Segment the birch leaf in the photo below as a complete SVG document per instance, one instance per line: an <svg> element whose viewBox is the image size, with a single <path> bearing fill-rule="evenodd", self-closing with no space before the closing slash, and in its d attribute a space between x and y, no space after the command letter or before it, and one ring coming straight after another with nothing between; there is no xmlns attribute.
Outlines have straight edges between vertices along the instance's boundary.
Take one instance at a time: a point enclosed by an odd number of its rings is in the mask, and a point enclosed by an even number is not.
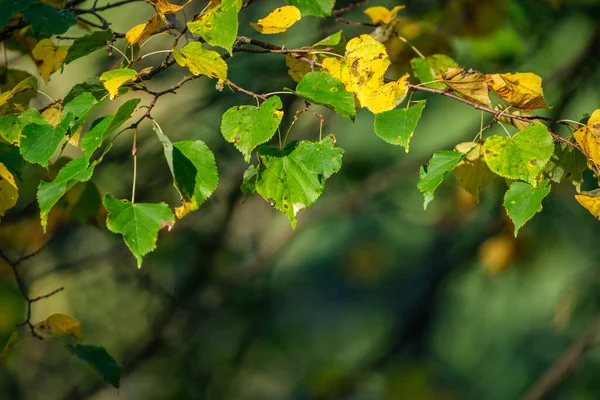
<svg viewBox="0 0 600 400"><path fill-rule="evenodd" d="M265 34L275 34L285 32L293 25L302 18L300 10L294 6L284 6L276 9L264 18L260 19L257 23L250 23L250 26L257 30L259 32Z"/></svg>

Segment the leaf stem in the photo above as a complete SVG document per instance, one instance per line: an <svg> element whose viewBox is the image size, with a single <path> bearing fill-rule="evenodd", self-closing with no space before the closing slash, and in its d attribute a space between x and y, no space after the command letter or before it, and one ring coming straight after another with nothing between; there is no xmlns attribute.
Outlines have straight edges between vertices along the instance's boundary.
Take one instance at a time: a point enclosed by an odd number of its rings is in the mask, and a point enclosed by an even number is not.
<svg viewBox="0 0 600 400"><path fill-rule="evenodd" d="M133 162L133 181L132 188L131 203L134 204L135 202L135 194L137 175L137 128L136 126L133 130L133 144L132 148Z"/></svg>

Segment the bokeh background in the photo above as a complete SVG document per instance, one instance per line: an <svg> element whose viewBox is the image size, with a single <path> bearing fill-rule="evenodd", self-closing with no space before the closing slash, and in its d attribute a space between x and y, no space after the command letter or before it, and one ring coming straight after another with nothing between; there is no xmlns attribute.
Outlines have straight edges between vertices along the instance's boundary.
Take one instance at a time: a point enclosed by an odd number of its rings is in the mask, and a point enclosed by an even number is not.
<svg viewBox="0 0 600 400"><path fill-rule="evenodd" d="M354 123L317 107L326 117L324 133L334 133L345 152L342 171L332 177L315 205L300 214L295 232L285 217L257 195L244 201L238 188L246 165L237 150L219 135L220 117L229 106L255 103L253 98L229 90L215 91L214 82L201 78L184 86L177 94L163 97L152 114L172 140L202 139L215 153L221 179L216 193L202 208L159 236L158 249L146 257L140 271L120 237L107 231L102 210L93 218L77 199L85 195L87 207L107 191L125 199L130 195L132 173L131 134L122 134L96 171L92 185L79 186L51 215L49 235L42 234L34 201L37 184L57 172L30 167L22 176L20 203L1 221L0 247L14 258L32 252L52 238L46 249L20 266L34 297L64 285L65 291L33 306L34 322L58 311L81 319L85 342L104 346L126 367L120 392L108 386L87 366L64 351L59 343L29 339L18 346L0 371L0 399L77 399L103 400L216 399L221 400L388 399L518 399L600 313L600 224L574 200L575 189L569 183L555 184L540 213L515 237L500 204L507 184L500 179L487 188L478 205L448 177L425 212L417 186L419 166L435 152L473 139L479 130L481 113L445 98L415 94L412 99L428 99L408 153L375 137L372 114L360 111ZM542 76L550 117L578 120L600 106L600 2L596 0L372 0L370 5L404 5L402 31L424 54L446 53L463 65L486 72L533 72ZM135 198L145 202L164 201L176 206L178 199L160 145L149 123L144 123L138 141L138 191ZM293 86L282 56L239 53L229 60L230 78L243 87L262 94ZM546 398L551 399L600 399L600 351L592 349ZM118 65L120 54L100 51L68 65L41 89L55 99L64 96L73 85ZM289 31L287 47L307 46L342 28L349 38L371 29L307 16ZM5 340L23 309L8 265L0 264L0 333ZM152 6L136 3L105 13L116 31L123 32L152 16ZM247 26L284 2L256 0L240 14L240 32L282 45L284 35L262 36ZM401 42L392 40L387 46L394 63L388 76L397 78L409 70L413 51ZM305 113L292 130L292 139L318 139L319 120ZM167 88L189 72L176 65L148 83L153 89ZM9 67L35 72L35 67L26 56L8 52ZM284 95L285 127L304 103ZM167 35L150 41L143 52L167 49L173 39ZM348 19L367 22L363 6L343 15ZM202 9L207 1L195 0L185 9L188 18ZM165 54L145 58L140 67L161 62ZM592 176L586 176L583 190L597 187ZM104 105L100 114L109 114L120 101ZM63 158L77 157L78 150L68 147ZM49 102L42 95L31 105L41 107ZM565 127L551 126L556 132L569 136ZM336 9L352 2L338 0ZM497 125L490 132L503 134Z"/></svg>

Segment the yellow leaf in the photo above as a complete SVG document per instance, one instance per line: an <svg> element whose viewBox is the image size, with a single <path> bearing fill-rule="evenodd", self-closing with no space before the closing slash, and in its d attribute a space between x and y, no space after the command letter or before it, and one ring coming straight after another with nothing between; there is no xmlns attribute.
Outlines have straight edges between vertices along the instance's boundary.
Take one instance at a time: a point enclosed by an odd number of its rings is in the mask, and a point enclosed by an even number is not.
<svg viewBox="0 0 600 400"><path fill-rule="evenodd" d="M80 321L68 315L62 314L52 314L45 320L37 323L34 326L36 330L42 333L50 335L72 336L79 340L83 340L81 332L81 325Z"/></svg>
<svg viewBox="0 0 600 400"><path fill-rule="evenodd" d="M584 152L592 161L587 163L591 169L600 165L600 109L596 109L589 119L587 125L582 127L573 133L574 137Z"/></svg>
<svg viewBox="0 0 600 400"><path fill-rule="evenodd" d="M43 111L41 115L45 118L48 123L49 124L56 127L60 122L62 114L62 108L59 106L53 106Z"/></svg>
<svg viewBox="0 0 600 400"><path fill-rule="evenodd" d="M16 85L10 90L4 93L0 93L0 106L5 104L17 94L36 89L37 87L37 81L34 77L30 77L23 80Z"/></svg>
<svg viewBox="0 0 600 400"><path fill-rule="evenodd" d="M266 34L275 34L284 32L298 21L301 19L301 12L296 6L284 6L276 9L264 18L259 20L257 23L249 23L252 27L261 33Z"/></svg>
<svg viewBox="0 0 600 400"><path fill-rule="evenodd" d="M464 142L455 146L455 150L466 155L453 170L454 175L458 181L461 187L473 196L476 202L479 202L479 196L484 187L494 178L494 174L490 170L485 161L484 154L484 148L481 143L473 142Z"/></svg>
<svg viewBox="0 0 600 400"><path fill-rule="evenodd" d="M33 50L32 55L38 69L45 82L48 82L51 74L60 69L63 62L67 54L69 46L56 46L50 39L41 39Z"/></svg>
<svg viewBox="0 0 600 400"><path fill-rule="evenodd" d="M126 38L130 46L132 46L142 40L143 40L151 35L166 24L166 18L161 14L157 14L152 17L145 23L138 25L129 30L126 34Z"/></svg>
<svg viewBox="0 0 600 400"><path fill-rule="evenodd" d="M127 68L123 68L104 72L100 77L100 79L103 83L106 89L109 91L111 100L115 98L118 93L119 89L123 84L132 79L136 77L137 73L135 70Z"/></svg>
<svg viewBox="0 0 600 400"><path fill-rule="evenodd" d="M542 79L538 75L531 73L510 73L508 74L489 74L485 76L487 83L496 93L500 98L509 102L514 107L527 110L542 108L551 108L545 104L542 86L541 87Z"/></svg>
<svg viewBox="0 0 600 400"><path fill-rule="evenodd" d="M513 261L516 254L516 242L514 237L509 234L502 233L488 239L481 244L479 251L479 255L481 263L486 271L492 274L497 274L503 270Z"/></svg>
<svg viewBox="0 0 600 400"><path fill-rule="evenodd" d="M587 126L590 131L594 137L599 138L600 138L600 109L596 109L592 114L589 119L587 123Z"/></svg>
<svg viewBox="0 0 600 400"><path fill-rule="evenodd" d="M386 25L395 19L396 19L398 11L399 11L405 8L404 4L399 6L395 6L391 11L385 7L381 6L369 7L364 12L371 20L373 24L379 24L381 23Z"/></svg>
<svg viewBox="0 0 600 400"><path fill-rule="evenodd" d="M491 103L488 92L485 75L478 71L472 70L465 71L464 68L450 68L441 75L444 83L462 96L470 100L491 108Z"/></svg>
<svg viewBox="0 0 600 400"><path fill-rule="evenodd" d="M204 49L201 42L190 42L180 50L173 47L173 55L177 63L182 66L187 67L195 75L206 75L210 77L217 78L221 81L225 81L227 78L227 73L228 67L224 60L222 59L220 54L214 51Z"/></svg>
<svg viewBox="0 0 600 400"><path fill-rule="evenodd" d="M294 81L298 82L308 73L313 71L317 71L319 70L318 66L313 68L308 62L301 61L296 58L286 54L285 59L286 65L288 69L288 73ZM315 54L305 54L304 57L311 60L318 61L318 56Z"/></svg>
<svg viewBox="0 0 600 400"><path fill-rule="evenodd" d="M406 74L396 82L389 82L375 89L369 89L358 92L357 96L360 103L361 107L365 107L375 114L380 113L394 109L398 105L404 100L408 92L408 82L409 74Z"/></svg>
<svg viewBox="0 0 600 400"><path fill-rule="evenodd" d="M182 9L192 1L188 0L187 2L180 6L172 4L165 0L145 0L149 3L155 6L158 12L162 14L176 13Z"/></svg>
<svg viewBox="0 0 600 400"><path fill-rule="evenodd" d="M584 192L581 192L581 194L575 195L576 200L594 216L598 219L600 219L600 189L596 189L596 190Z"/></svg>
<svg viewBox="0 0 600 400"><path fill-rule="evenodd" d="M8 170L4 164L0 163L0 217L4 215L5 211L13 207L17 203L18 195L18 189L13 176Z"/></svg>
<svg viewBox="0 0 600 400"><path fill-rule="evenodd" d="M175 210L176 218L181 219L188 214L198 209L199 207L196 200L192 197L189 202L182 199L182 205L176 208Z"/></svg>

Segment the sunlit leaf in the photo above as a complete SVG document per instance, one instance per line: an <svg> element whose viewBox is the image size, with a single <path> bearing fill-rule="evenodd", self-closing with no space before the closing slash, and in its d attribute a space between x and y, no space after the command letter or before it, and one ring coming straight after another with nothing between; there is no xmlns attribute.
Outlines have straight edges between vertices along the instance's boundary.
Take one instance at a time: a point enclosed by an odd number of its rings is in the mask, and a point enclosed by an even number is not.
<svg viewBox="0 0 600 400"><path fill-rule="evenodd" d="M409 142L412 137L425 105L425 100L417 102L408 108L396 109L381 113L375 115L374 129L377 136L388 143L403 146L408 153L409 149Z"/></svg>
<svg viewBox="0 0 600 400"><path fill-rule="evenodd" d="M108 229L112 232L122 234L125 242L137 261L138 268L141 268L142 260L144 256L154 250L156 246L157 236L160 229L166 226L172 225L174 221L173 213L165 203L131 203L130 201L117 199L108 193L104 198L103 203L108 212L107 225Z"/></svg>
<svg viewBox="0 0 600 400"><path fill-rule="evenodd" d="M44 320L37 323L34 326L37 331L48 335L67 336L72 336L81 341L83 339L81 331L81 324L79 320L69 315L57 313L58 314L53 314Z"/></svg>
<svg viewBox="0 0 600 400"><path fill-rule="evenodd" d="M166 24L166 20L163 14L158 13L153 16L145 23L137 25L129 30L126 34L126 38L130 46L131 46L145 39L154 33Z"/></svg>
<svg viewBox="0 0 600 400"><path fill-rule="evenodd" d="M105 87L110 94L110 99L113 100L118 93L121 86L135 77L138 73L134 70L129 68L122 68L118 69L104 72L100 77L100 81L102 81Z"/></svg>
<svg viewBox="0 0 600 400"><path fill-rule="evenodd" d="M77 18L75 14L65 11L60 10L44 4L32 4L23 11L23 18L30 23L32 28L35 33L41 36L48 35L55 35L64 33L72 26L76 24Z"/></svg>
<svg viewBox="0 0 600 400"><path fill-rule="evenodd" d="M494 179L494 175L490 170L485 161L484 154L484 148L481 143L473 142L464 142L456 145L455 150L466 155L454 169L453 172L461 187L472 195L478 201L482 190Z"/></svg>
<svg viewBox="0 0 600 400"><path fill-rule="evenodd" d="M426 209L428 204L433 200L435 191L445 178L459 163L463 158L465 154L455 151L442 150L433 153L432 157L426 165L421 166L420 173L420 179L417 186L424 196L424 208Z"/></svg>
<svg viewBox="0 0 600 400"><path fill-rule="evenodd" d="M509 102L511 106L521 109L529 110L540 108L550 108L545 104L542 86L542 79L538 75L531 73L509 73L507 74L490 74L486 75L487 84L493 89L500 98Z"/></svg>
<svg viewBox="0 0 600 400"><path fill-rule="evenodd" d="M108 42L112 39L113 35L112 30L108 29L107 30L97 31L93 33L76 39L69 48L64 63L67 64L77 59L78 59L107 46Z"/></svg>
<svg viewBox="0 0 600 400"><path fill-rule="evenodd" d="M66 349L78 358L89 364L97 373L101 375L104 380L116 388L120 388L120 381L123 369L111 355L103 347L88 345L79 345L74 346L66 345Z"/></svg>
<svg viewBox="0 0 600 400"><path fill-rule="evenodd" d="M450 68L457 68L458 64L451 58L443 54L436 54L423 58L414 58L411 60L411 64L415 78L418 78L423 86L439 89L445 89L446 85L442 82L433 82L437 80L441 80L442 74Z"/></svg>
<svg viewBox="0 0 600 400"><path fill-rule="evenodd" d="M396 18L399 11L405 8L405 5L394 6L392 10L382 6L375 6L367 8L364 12L371 20L373 24L384 24L386 25Z"/></svg>
<svg viewBox="0 0 600 400"><path fill-rule="evenodd" d="M0 217L2 217L7 210L15 206L17 202L18 196L18 189L13 176L11 173L3 163L0 163Z"/></svg>
<svg viewBox="0 0 600 400"><path fill-rule="evenodd" d="M311 103L323 105L338 113L343 116L353 119L356 114L353 95L345 89L344 85L339 80L324 72L310 72L304 76L297 86L295 93L298 96Z"/></svg>
<svg viewBox="0 0 600 400"><path fill-rule="evenodd" d="M409 74L407 73L401 78L394 82L388 82L377 88L370 90L368 89L357 92L357 97L362 107L366 107L370 111L375 114L377 114L392 110L401 103L405 99L409 89L408 86L408 82Z"/></svg>
<svg viewBox="0 0 600 400"><path fill-rule="evenodd" d="M207 9L200 17L197 21L188 22L187 26L190 31L203 37L209 45L222 47L231 53L238 31L238 15L242 6L242 0L218 0L210 3Z"/></svg>
<svg viewBox="0 0 600 400"><path fill-rule="evenodd" d="M591 160L589 163L590 168L596 168L600 163L600 109L596 109L588 120L586 125L578 129L573 135L577 142L585 153Z"/></svg>
<svg viewBox="0 0 600 400"><path fill-rule="evenodd" d="M488 91L485 75L480 72L471 69L466 71L462 68L450 68L441 75L444 83L463 97L474 102L490 107L492 106Z"/></svg>
<svg viewBox="0 0 600 400"><path fill-rule="evenodd" d="M225 81L227 78L227 65L218 52L205 49L202 44L198 42L190 42L180 50L175 48L173 50L173 55L178 64L189 69L194 75L205 75L210 77L217 78L221 81Z"/></svg>
<svg viewBox="0 0 600 400"><path fill-rule="evenodd" d="M233 143L236 147L244 156L246 162L250 161L252 151L259 145L265 143L273 136L281 122L283 115L281 99L277 96L271 96L258 107L246 105L232 107L223 114L221 124L221 132L224 138L229 142Z"/></svg>
<svg viewBox="0 0 600 400"><path fill-rule="evenodd" d="M175 13L181 10L188 4L193 0L188 0L187 2L180 6L171 3L166 0L145 0L150 4L154 5L159 13L166 14Z"/></svg>
<svg viewBox="0 0 600 400"><path fill-rule="evenodd" d="M275 34L284 32L301 19L301 12L296 6L284 6L276 9L264 18L260 19L257 23L249 23L252 27L261 33L266 34Z"/></svg>
<svg viewBox="0 0 600 400"><path fill-rule="evenodd" d="M342 156L344 152L341 148L335 146L336 142L336 138L332 133L319 142L312 142L304 141L299 144L300 149L295 156L296 160L308 170L322 176L326 179L341 169L342 163Z"/></svg>
<svg viewBox="0 0 600 400"><path fill-rule="evenodd" d="M532 124L511 137L491 136L485 141L484 147L485 160L490 169L496 174L506 178L523 180L536 187L539 176L554 152L554 145L552 137L544 125Z"/></svg>
<svg viewBox="0 0 600 400"><path fill-rule="evenodd" d="M56 46L50 39L41 39L33 50L32 55L38 69L45 82L49 82L50 75L59 70L67 54L69 46Z"/></svg>
<svg viewBox="0 0 600 400"><path fill-rule="evenodd" d="M576 200L594 216L595 218L600 220L600 189L596 189L591 191L585 191L575 196Z"/></svg>
<svg viewBox="0 0 600 400"><path fill-rule="evenodd" d="M19 144L20 135L23 127L20 120L17 116L8 115L0 117L0 136L6 140L10 144Z"/></svg>
<svg viewBox="0 0 600 400"><path fill-rule="evenodd" d="M508 215L514 223L514 233L515 237L522 226L536 214L542 210L542 200L551 192L551 187L549 180L545 179L536 187L524 182L513 182L511 185L504 198L504 206Z"/></svg>
<svg viewBox="0 0 600 400"><path fill-rule="evenodd" d="M330 16L332 10L336 0L286 0L288 4L296 7L300 10L302 15L311 15L323 17Z"/></svg>

